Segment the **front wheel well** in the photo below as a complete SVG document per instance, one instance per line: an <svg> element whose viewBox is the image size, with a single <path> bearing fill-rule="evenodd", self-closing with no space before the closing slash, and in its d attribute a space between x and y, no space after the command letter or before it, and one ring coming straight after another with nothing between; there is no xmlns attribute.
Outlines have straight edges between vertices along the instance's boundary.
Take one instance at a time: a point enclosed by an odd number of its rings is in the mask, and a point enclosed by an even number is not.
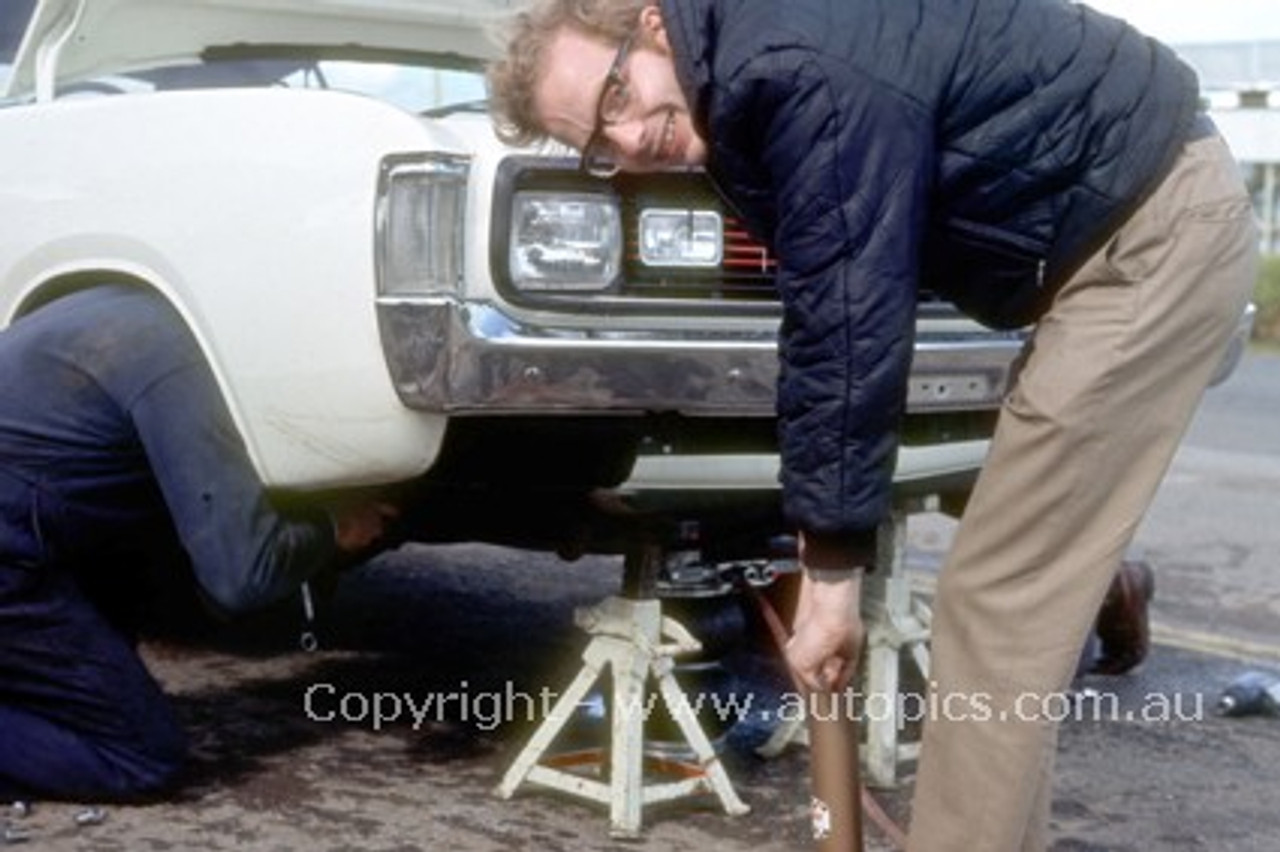
<svg viewBox="0 0 1280 852"><path fill-rule="evenodd" d="M30 314L42 307L72 293L100 286L120 284L155 289L151 284L134 276L118 272L89 272L85 271L67 274L50 280L33 290L22 300L14 314L14 319Z"/></svg>

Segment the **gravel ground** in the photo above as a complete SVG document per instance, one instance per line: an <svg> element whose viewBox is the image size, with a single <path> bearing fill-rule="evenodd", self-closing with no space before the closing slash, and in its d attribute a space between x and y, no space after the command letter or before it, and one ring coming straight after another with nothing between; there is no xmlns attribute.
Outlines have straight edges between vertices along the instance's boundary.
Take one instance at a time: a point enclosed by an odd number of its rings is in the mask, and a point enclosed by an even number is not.
<svg viewBox="0 0 1280 852"><path fill-rule="evenodd" d="M493 790L532 730L526 723L497 723L476 704L374 724L371 695L479 696L567 683L583 641L571 621L573 606L597 600L617 587L617 562L593 558L569 565L550 557L479 546L403 549L348 577L325 617L324 650L309 655L297 651L292 608L193 640L150 640L142 648L192 735L193 763L188 784L176 801L146 806L108 806L103 824L77 826L80 803L42 803L12 824L30 835L29 848L55 850L541 850L791 850L808 848L807 752L797 747L764 761L753 752L770 730L759 718L750 718L725 737L723 754L738 793L753 809L747 816L728 817L709 796L646 810L644 837L624 844L610 840L604 809L526 787L505 802ZM1280 759L1280 727L1274 719L1220 720L1206 706L1241 665L1235 660L1161 647L1137 676L1089 680L1082 685L1117 695L1123 710L1141 710L1150 695L1183 696L1185 722L1072 722L1063 729L1053 850L1273 850L1280 823L1274 808L1274 767ZM779 685L771 657L750 646L730 659L730 669L763 696ZM911 784L876 796L899 821L905 819ZM869 827L869 851L891 848ZM584 742L598 730L587 723L575 735Z"/></svg>

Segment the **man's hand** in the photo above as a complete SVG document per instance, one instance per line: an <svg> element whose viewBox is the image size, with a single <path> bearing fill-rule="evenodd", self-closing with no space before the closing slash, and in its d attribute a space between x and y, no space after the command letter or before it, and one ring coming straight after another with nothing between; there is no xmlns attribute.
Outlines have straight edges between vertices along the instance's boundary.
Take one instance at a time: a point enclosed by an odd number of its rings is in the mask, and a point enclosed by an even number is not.
<svg viewBox="0 0 1280 852"><path fill-rule="evenodd" d="M384 501L371 501L338 506L331 510L337 547L348 554L359 553L377 542L384 534L389 523L398 517L399 509L392 504Z"/></svg>
<svg viewBox="0 0 1280 852"><path fill-rule="evenodd" d="M787 661L797 678L804 687L815 692L826 693L843 690L850 682L856 670L864 638L864 630L860 615L861 581L863 570L859 568L840 570L806 568L804 572L793 627L793 634L786 648Z"/></svg>

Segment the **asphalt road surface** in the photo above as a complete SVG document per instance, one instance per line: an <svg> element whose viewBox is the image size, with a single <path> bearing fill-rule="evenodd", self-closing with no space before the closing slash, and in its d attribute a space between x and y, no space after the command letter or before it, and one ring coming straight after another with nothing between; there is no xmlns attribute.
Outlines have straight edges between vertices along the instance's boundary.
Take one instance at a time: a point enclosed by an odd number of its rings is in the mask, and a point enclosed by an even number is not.
<svg viewBox="0 0 1280 852"><path fill-rule="evenodd" d="M723 759L750 815L727 817L710 796L648 809L644 837L622 846L610 839L605 812L595 805L522 788L510 802L495 797L494 788L532 730L543 694L562 688L575 669L584 640L572 623L573 609L616 591L621 567L611 558L564 563L554 557L479 546L402 548L349 576L324 608L319 653L298 652L298 615L286 607L247 623L147 641L142 649L192 735L193 765L186 787L174 800L149 806L107 806L104 820L80 824L84 803L36 803L28 816L2 815L22 848L45 850L539 850L789 850L810 848L806 752L799 747L766 761L753 751L771 731L767 701L783 687L773 659L761 643L749 643L729 656L727 670L744 691L761 699L723 738ZM1157 569L1156 632L1160 643L1140 671L1123 678L1086 678L1080 686L1113 702L1103 719L1070 720L1063 726L1054 813L1054 852L1181 850L1273 852L1280 832L1275 793L1280 763L1280 718L1221 719L1212 708L1225 684L1247 669L1280 674L1280 572L1275 571L1280 517L1280 356L1252 354L1228 384L1212 391L1133 549ZM950 522L924 515L911 523L911 565L925 584L947 546ZM905 820L910 779L876 796L893 816ZM582 744L600 743L599 719L588 712L570 734ZM890 848L870 829L868 850Z"/></svg>

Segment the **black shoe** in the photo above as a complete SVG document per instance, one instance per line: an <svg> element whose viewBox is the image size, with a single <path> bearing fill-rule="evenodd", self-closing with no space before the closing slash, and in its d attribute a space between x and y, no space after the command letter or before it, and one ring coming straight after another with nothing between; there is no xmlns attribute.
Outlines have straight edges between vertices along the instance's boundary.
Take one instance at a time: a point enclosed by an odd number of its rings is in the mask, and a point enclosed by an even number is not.
<svg viewBox="0 0 1280 852"><path fill-rule="evenodd" d="M1116 575L1099 611L1096 628L1102 651L1090 670L1095 674L1118 675L1132 670L1148 656L1150 642L1148 606L1154 594L1154 573L1146 562L1124 561Z"/></svg>

